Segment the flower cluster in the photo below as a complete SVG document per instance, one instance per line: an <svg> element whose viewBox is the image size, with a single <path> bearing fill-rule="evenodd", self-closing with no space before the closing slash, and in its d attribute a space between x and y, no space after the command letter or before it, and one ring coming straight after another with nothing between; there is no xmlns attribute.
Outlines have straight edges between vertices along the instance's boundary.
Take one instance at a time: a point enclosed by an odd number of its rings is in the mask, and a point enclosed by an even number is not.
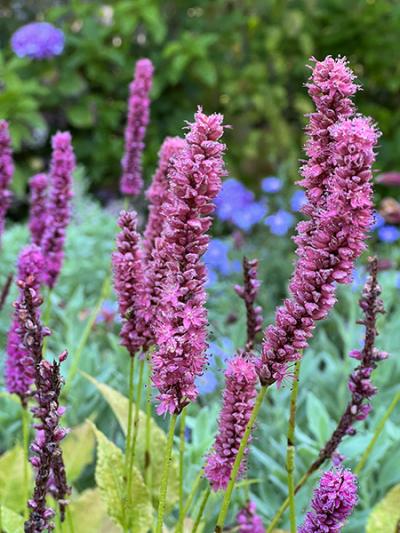
<svg viewBox="0 0 400 533"><path fill-rule="evenodd" d="M205 469L205 475L209 481L213 490L226 489L237 453L254 405L256 394L257 375L253 361L244 357L235 356L228 364L225 374L225 387L223 397L223 406L219 417L218 432L214 445L213 450L207 458ZM239 471L239 476L243 474L246 462L242 461Z"/></svg>
<svg viewBox="0 0 400 533"><path fill-rule="evenodd" d="M153 66L149 59L141 59L136 63L134 79L130 86L130 95L128 105L128 116L127 125L125 131L125 150L122 162L122 175L120 185L121 192L126 195L135 196L139 194L143 186L141 158L144 147L144 138L149 121L150 107L150 101L149 94L152 86Z"/></svg>
<svg viewBox="0 0 400 533"><path fill-rule="evenodd" d="M316 321L325 318L335 302L336 283L349 283L356 259L364 249L366 236L373 220L371 169L375 157L374 148L379 134L368 119L361 117L347 118L353 109L348 96L354 93L355 87L351 73L343 61L327 58L324 62L316 64L309 90L317 106L317 113L311 114L309 130L310 140L307 145L307 152L310 158L302 170L304 178L302 184L306 187L308 202L302 211L311 218L298 224L296 242L298 259L290 286L291 295L277 311L274 325L269 326L265 332L260 377L262 384L281 383L287 371L287 363L297 360L312 334ZM338 122L331 122L337 116L341 117Z"/></svg>
<svg viewBox="0 0 400 533"><path fill-rule="evenodd" d="M357 503L357 486L356 477L348 470L338 469L324 473L320 481L319 487L315 490L311 506L312 510L307 513L304 523L299 529L299 533L339 533L347 519L348 519Z"/></svg>
<svg viewBox="0 0 400 533"><path fill-rule="evenodd" d="M64 46L64 36L63 31L46 22L33 22L20 27L13 35L11 41L11 46L14 52L20 57L27 57L40 60L50 58L54 56L59 55L63 52Z"/></svg>
<svg viewBox="0 0 400 533"><path fill-rule="evenodd" d="M5 216L11 201L11 194L9 187L14 170L11 145L11 141L9 133L8 123L4 120L0 120L0 240L4 230Z"/></svg>
<svg viewBox="0 0 400 533"><path fill-rule="evenodd" d="M15 311L13 320L8 334L7 347L7 358L5 366L5 379L8 392L17 394L21 399L22 403L26 404L27 397L30 395L32 386L34 379L34 362L31 355L31 351L25 347L24 342L25 331L24 324L26 320L24 302L23 302L25 286L39 295L40 286L42 279L44 267L44 261L40 249L35 245L29 245L21 251L18 261L18 282L21 288L18 300L14 303Z"/></svg>
<svg viewBox="0 0 400 533"><path fill-rule="evenodd" d="M222 117L219 113L208 116L198 110L186 136L186 144L175 159L169 173L170 186L163 208L165 223L162 234L153 251L153 257L158 275L156 282L159 300L155 322L155 333L157 349L153 356L153 382L160 392L158 413L179 413L188 403L196 398L198 393L195 383L196 377L201 375L206 361L206 337L207 315L205 307L206 296L204 288L206 277L205 267L201 260L209 241L207 234L212 222L213 202L221 187L221 178L225 173L223 154L225 147L219 140L223 134Z"/></svg>
<svg viewBox="0 0 400 533"><path fill-rule="evenodd" d="M137 231L137 216L135 212L122 211L118 221L121 231L117 238L117 251L113 253L112 258L115 288L118 296L120 314L123 321L121 332L122 345L126 347L132 357L140 349L147 350L152 338L150 326L152 316L151 309L151 303L147 277L145 270L144 255L140 245L140 237Z"/></svg>
<svg viewBox="0 0 400 533"><path fill-rule="evenodd" d="M52 156L50 172L50 179L51 187L47 204L46 228L43 234L41 246L43 255L45 259L45 273L44 282L52 289L60 273L64 257L64 245L66 228L70 218L70 202L72 195L72 176L75 166L75 158L71 143L71 136L69 132L57 132L52 139Z"/></svg>
<svg viewBox="0 0 400 533"><path fill-rule="evenodd" d="M32 177L29 182L30 190L30 208L29 227L33 243L40 246L45 229L47 225L47 200L48 178L46 174L41 173Z"/></svg>
<svg viewBox="0 0 400 533"><path fill-rule="evenodd" d="M264 533L265 529L261 517L257 515L256 510L256 505L253 501L249 501L245 507L240 510L236 517L236 521L238 528L238 533Z"/></svg>
<svg viewBox="0 0 400 533"><path fill-rule="evenodd" d="M262 314L262 308L255 304L261 282L257 278L258 259L249 260L244 256L243 262L244 286L235 285L235 290L240 297L244 300L247 314L247 332L246 351L251 351L254 345L256 335L262 328L263 317Z"/></svg>

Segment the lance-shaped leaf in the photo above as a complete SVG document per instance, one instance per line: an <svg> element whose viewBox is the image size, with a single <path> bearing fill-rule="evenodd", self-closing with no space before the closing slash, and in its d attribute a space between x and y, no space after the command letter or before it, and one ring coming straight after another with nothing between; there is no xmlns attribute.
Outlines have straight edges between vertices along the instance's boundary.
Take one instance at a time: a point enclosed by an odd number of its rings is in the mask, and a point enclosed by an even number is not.
<svg viewBox="0 0 400 533"><path fill-rule="evenodd" d="M88 489L81 493L76 499L72 501L69 507L70 518L75 532L82 531L86 533L118 533L121 531L120 527L113 523L107 514L107 508L98 489Z"/></svg>
<svg viewBox="0 0 400 533"><path fill-rule="evenodd" d="M0 503L9 509L16 512L23 512L26 505L26 491L24 479L24 467L25 460L23 450L20 445L17 445L3 454L0 458ZM29 487L31 486L32 472L30 462L27 466L28 480Z"/></svg>
<svg viewBox="0 0 400 533"><path fill-rule="evenodd" d="M368 518L366 530L366 533L375 533L382 532L394 533L399 531L400 523L400 483L392 488L380 502L373 508L371 513Z"/></svg>
<svg viewBox="0 0 400 533"><path fill-rule="evenodd" d="M91 463L94 455L95 439L93 431L89 421L85 421L84 423L73 428L62 443L63 454L68 480L71 483L78 479L85 467Z"/></svg>
<svg viewBox="0 0 400 533"><path fill-rule="evenodd" d="M24 533L24 518L20 515L8 508L4 506L0 506L1 520L2 530L6 533Z"/></svg>

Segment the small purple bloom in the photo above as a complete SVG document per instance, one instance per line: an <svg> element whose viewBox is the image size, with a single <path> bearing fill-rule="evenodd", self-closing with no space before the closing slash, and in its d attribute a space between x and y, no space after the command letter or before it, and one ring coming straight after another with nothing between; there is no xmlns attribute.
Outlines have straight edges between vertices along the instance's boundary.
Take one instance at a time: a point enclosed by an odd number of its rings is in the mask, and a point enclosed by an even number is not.
<svg viewBox="0 0 400 533"><path fill-rule="evenodd" d="M46 22L33 22L20 27L13 35L11 39L11 47L18 57L27 57L40 60L50 58L54 56L59 55L63 52L64 46L64 36L63 31Z"/></svg>
<svg viewBox="0 0 400 533"><path fill-rule="evenodd" d="M290 228L294 223L294 216L286 210L280 209L275 214L271 215L266 218L265 223L269 227L271 232L275 235L282 236L286 234Z"/></svg>
<svg viewBox="0 0 400 533"><path fill-rule="evenodd" d="M265 177L261 182L261 188L264 192L269 193L275 193L279 192L282 188L283 187L283 183L281 179L277 177Z"/></svg>
<svg viewBox="0 0 400 533"><path fill-rule="evenodd" d="M238 526L238 533L264 533L265 529L261 518L256 512L256 504L252 501L248 501L245 507L240 510L236 517L236 521Z"/></svg>
<svg viewBox="0 0 400 533"><path fill-rule="evenodd" d="M385 225L387 226L380 227L378 230L378 237L380 241L391 244L392 243L396 242L400 237L400 230L395 226L389 225Z"/></svg>
<svg viewBox="0 0 400 533"><path fill-rule="evenodd" d="M301 190L296 190L293 194L290 201L291 208L292 210L297 212L301 210L303 206L307 204L307 198L305 192Z"/></svg>

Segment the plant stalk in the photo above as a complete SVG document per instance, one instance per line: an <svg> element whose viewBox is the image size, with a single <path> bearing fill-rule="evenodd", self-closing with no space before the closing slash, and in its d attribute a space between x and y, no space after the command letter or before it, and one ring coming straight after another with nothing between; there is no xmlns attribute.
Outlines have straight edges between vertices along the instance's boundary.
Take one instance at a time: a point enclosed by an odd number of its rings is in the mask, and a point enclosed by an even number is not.
<svg viewBox="0 0 400 533"><path fill-rule="evenodd" d="M125 480L126 484L126 499L124 505L124 523L126 516L126 508L128 504L130 494L129 489L131 485L130 476L131 478L131 472L129 468L129 462L131 445L132 433L133 404L134 398L134 377L135 357L130 355L129 383L128 404L128 423L126 441L125 452L124 475Z"/></svg>
<svg viewBox="0 0 400 533"><path fill-rule="evenodd" d="M29 465L29 414L27 410L27 406L21 403L22 413L22 427L23 449L23 480L25 492L25 502L27 502L29 498L29 488L28 484L29 470L28 471ZM26 505L24 509L24 519L27 520L29 515L28 505Z"/></svg>
<svg viewBox="0 0 400 533"><path fill-rule="evenodd" d="M203 474L203 470L202 468L196 477L194 482L190 493L186 501L186 503L184 507L182 515L179 519L177 525L175 529L175 533L179 533L178 532L183 525L184 519L187 515L192 503L197 490L201 481L201 479Z"/></svg>
<svg viewBox="0 0 400 533"><path fill-rule="evenodd" d="M184 492L183 487L184 483L184 462L185 440L185 434L186 412L185 408L182 412L180 419L180 429L179 452L179 516L177 533L182 533L182 530L184 518L183 511L184 513Z"/></svg>
<svg viewBox="0 0 400 533"><path fill-rule="evenodd" d="M291 533L296 533L297 529L296 524L295 492L294 471L295 473L295 437L296 415L298 390L301 361L299 359L295 364L295 369L292 390L290 398L290 411L287 438L287 477L288 491L290 514L290 529Z"/></svg>
<svg viewBox="0 0 400 533"><path fill-rule="evenodd" d="M205 489L204 493L199 510L198 512L193 526L192 533L196 533L197 529L200 524L202 517L204 511L208 500L211 493L211 491L210 487L207 487L207 489Z"/></svg>
<svg viewBox="0 0 400 533"><path fill-rule="evenodd" d="M144 468L144 478L146 486L149 487L151 486L151 478L150 480L151 472L151 455L150 451L151 447L151 419L152 415L151 402L152 395L151 364L151 359L152 349L150 349L147 359L148 361L148 373L146 387L146 415L145 438L145 445Z"/></svg>

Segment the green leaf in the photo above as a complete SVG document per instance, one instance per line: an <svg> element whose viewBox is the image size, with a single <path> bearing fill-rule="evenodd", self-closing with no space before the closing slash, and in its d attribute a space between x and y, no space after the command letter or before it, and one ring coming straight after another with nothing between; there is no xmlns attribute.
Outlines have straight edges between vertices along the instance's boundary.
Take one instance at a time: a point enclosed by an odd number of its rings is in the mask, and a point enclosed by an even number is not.
<svg viewBox="0 0 400 533"><path fill-rule="evenodd" d="M88 489L79 495L77 499L70 503L69 510L75 532L82 531L86 533L117 533L122 530L111 521L107 514L107 508L101 497L99 489Z"/></svg>
<svg viewBox="0 0 400 533"><path fill-rule="evenodd" d="M74 104L67 108L66 112L68 119L72 125L78 128L87 128L93 125L95 121L95 114L93 106L93 102L86 98L87 99L81 100L79 104Z"/></svg>
<svg viewBox="0 0 400 533"><path fill-rule="evenodd" d="M93 425L98 447L96 470L95 474L96 482L103 500L106 504L108 515L120 525L124 528L124 506L126 491L125 492L124 469L124 459L122 451L101 432ZM132 493L131 504L128 509L128 515L125 521L130 524L130 530L134 533L142 533L146 531L151 527L153 511L149 494L139 471L133 466L132 477Z"/></svg>
<svg viewBox="0 0 400 533"><path fill-rule="evenodd" d="M92 462L95 444L95 440L92 428L89 422L85 421L84 423L72 429L72 430L65 439L62 444L63 455L66 468L68 482L72 483L78 479L84 468Z"/></svg>
<svg viewBox="0 0 400 533"><path fill-rule="evenodd" d="M24 518L10 509L4 506L0 506L1 519L2 529L7 533L24 533Z"/></svg>
<svg viewBox="0 0 400 533"><path fill-rule="evenodd" d="M24 454L21 446L17 445L3 454L0 458L0 502L12 511L21 512L25 509L26 501L26 492L24 480ZM31 484L32 474L32 470L30 464L28 466L28 476L29 490Z"/></svg>
<svg viewBox="0 0 400 533"><path fill-rule="evenodd" d="M329 414L323 404L314 394L310 393L307 395L306 406L306 410L309 428L316 438L320 446L324 445L330 436L331 430L331 424Z"/></svg>
<svg viewBox="0 0 400 533"><path fill-rule="evenodd" d="M400 483L391 489L386 495L373 509L367 520L366 533L375 533L379 532L392 533L397 533L400 522Z"/></svg>
<svg viewBox="0 0 400 533"><path fill-rule="evenodd" d="M150 489L154 507L158 509L158 502L159 490L161 483L162 469L167 438L162 429L158 427L152 417L150 420L150 437L151 447L149 451L148 463L150 472L148 477L151 481ZM108 386L99 382L87 374L84 374L86 378L96 386L115 414L125 435L127 434L128 418L128 409L129 403L127 398L115 390ZM140 409L139 414L138 434L137 438L135 464L145 478L145 459L146 423L147 415ZM178 461L174 455L171 460L167 496L167 509L171 509L178 499L179 489L179 474ZM133 409L133 420L136 408L134 404Z"/></svg>

